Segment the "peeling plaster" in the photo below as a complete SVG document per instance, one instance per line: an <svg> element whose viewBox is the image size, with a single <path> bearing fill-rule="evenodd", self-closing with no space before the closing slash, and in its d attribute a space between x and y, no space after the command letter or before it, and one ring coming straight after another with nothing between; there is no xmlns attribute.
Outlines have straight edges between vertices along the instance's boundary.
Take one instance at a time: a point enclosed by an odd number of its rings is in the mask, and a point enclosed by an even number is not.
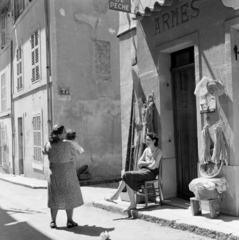
<svg viewBox="0 0 239 240"><path fill-rule="evenodd" d="M92 5L96 13L101 14L105 14L107 13L109 8L108 5L108 1L106 0L92 0Z"/></svg>
<svg viewBox="0 0 239 240"><path fill-rule="evenodd" d="M223 4L227 7L230 7L236 9L234 10L238 10L239 8L239 1L237 0L222 0Z"/></svg>
<svg viewBox="0 0 239 240"><path fill-rule="evenodd" d="M92 29L96 29L97 26L99 21L98 18L97 18L93 16L86 15L81 13L75 13L74 16L75 20L80 24L86 24L92 28Z"/></svg>
<svg viewBox="0 0 239 240"><path fill-rule="evenodd" d="M116 31L114 29L110 28L107 30L112 34L114 34Z"/></svg>
<svg viewBox="0 0 239 240"><path fill-rule="evenodd" d="M65 11L62 7L59 11L62 16L65 16Z"/></svg>

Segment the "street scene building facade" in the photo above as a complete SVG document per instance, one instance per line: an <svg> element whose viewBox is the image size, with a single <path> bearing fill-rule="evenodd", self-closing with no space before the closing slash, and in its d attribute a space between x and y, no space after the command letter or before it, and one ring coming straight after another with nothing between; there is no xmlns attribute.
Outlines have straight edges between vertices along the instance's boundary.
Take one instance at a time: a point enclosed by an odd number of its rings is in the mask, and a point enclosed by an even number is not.
<svg viewBox="0 0 239 240"><path fill-rule="evenodd" d="M118 14L108 10L108 0L81 1L14 0L10 1L1 1L1 43L0 60L1 94L1 110L0 114L1 136L0 147L1 151L0 166L2 172L42 179L47 179L49 166L47 156L42 155L42 149L54 124L63 124L66 129L75 129L77 136L77 141L85 150L77 166L88 165L92 178L108 178L120 176L121 164L121 124L120 105L119 48L117 36L119 19Z"/></svg>
<svg viewBox="0 0 239 240"><path fill-rule="evenodd" d="M120 12L120 26L118 34L120 41L121 87L122 141L122 160L123 170L127 168L127 144L131 134L129 127L133 123L135 127L133 143L137 146L138 139L142 137L142 128L144 124L142 111L149 95L153 95L154 101L154 130L160 137L160 147L163 151L162 174L164 199L177 197L188 200L194 195L189 190L188 185L193 179L201 177L200 170L203 144L204 142L202 132L205 126L209 126L211 137L215 141L214 127L220 124L226 147L228 165L223 165L221 170L217 177L225 177L227 184L227 189L223 196L221 211L230 215L239 216L239 189L237 185L239 175L238 128L239 114L238 109L239 99L237 93L239 89L238 82L239 61L237 49L238 45L239 9L238 1L214 1L198 0L172 1L168 0L158 1L136 1L134 14ZM214 105L202 111L202 107L200 96L195 96L194 92L197 85L203 77L217 81L224 86L224 93L214 99ZM135 114L132 121L131 113Z"/></svg>
<svg viewBox="0 0 239 240"><path fill-rule="evenodd" d="M238 88L239 58L238 54L239 6L237 1L217 0L169 0L159 1L151 0L131 1L131 8L114 3L112 7L117 7L126 12L109 11L109 0L59 0L55 1L27 0L5 0L0 2L1 22L0 79L1 88L0 95L0 166L1 172L41 179L48 179L48 159L41 152L44 145L54 124L62 124L67 128L76 130L78 143L85 149L85 154L81 156L77 167L88 164L93 178L111 178L120 176L121 172L132 170L142 152L146 131L154 131L160 136L159 145L163 152L162 171L164 200L177 197L188 200L193 195L188 186L192 180L201 176L201 168L202 150L204 146L203 130L208 126L212 141L211 151L214 151L216 143L215 127L220 124L227 155L217 176L226 178L227 189L223 196L221 211L226 214L239 216L239 191L237 184L239 177L239 154L237 146L239 142L239 133L238 128L239 114L238 105L239 101ZM211 103L205 105L200 95L195 94L195 89L203 79L217 80L223 87L223 93L210 99Z"/></svg>

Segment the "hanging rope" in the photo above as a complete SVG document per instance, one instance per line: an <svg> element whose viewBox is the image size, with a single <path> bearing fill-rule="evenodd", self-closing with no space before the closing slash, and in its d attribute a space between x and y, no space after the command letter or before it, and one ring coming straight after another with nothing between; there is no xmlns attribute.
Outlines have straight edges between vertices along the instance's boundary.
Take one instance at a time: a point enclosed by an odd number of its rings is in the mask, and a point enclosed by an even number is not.
<svg viewBox="0 0 239 240"><path fill-rule="evenodd" d="M204 76L197 84L194 93L195 95L199 95L201 97L207 94L209 94L216 97L220 96L225 92L225 88L223 84L220 79L216 80L213 80L208 78Z"/></svg>
<svg viewBox="0 0 239 240"><path fill-rule="evenodd" d="M199 161L203 164L205 164L211 161L210 148L210 144L211 140L209 130L209 126L210 125L206 124L203 129L202 132L203 141L202 144L202 154L201 161Z"/></svg>
<svg viewBox="0 0 239 240"><path fill-rule="evenodd" d="M213 96L217 97L222 95L224 92L224 87L222 83L216 80L211 80L209 81L208 81L206 86L207 88L208 93L209 93Z"/></svg>
<svg viewBox="0 0 239 240"><path fill-rule="evenodd" d="M220 124L216 124L214 128L215 136L214 151L213 149L212 162L214 162L216 164L220 163L220 161L224 161L225 164L228 165L227 157L227 153L224 139L223 138L222 128L221 128Z"/></svg>
<svg viewBox="0 0 239 240"><path fill-rule="evenodd" d="M215 139L212 157L211 158L210 149L210 145L211 139L209 131L209 126L207 123L204 127L202 131L203 142L202 143L202 151L201 164L206 164L210 162L210 161L216 164L220 163L220 161L224 161L225 164L228 165L227 156L227 154L225 142L223 138L222 127L221 129L220 123L219 123L214 126Z"/></svg>

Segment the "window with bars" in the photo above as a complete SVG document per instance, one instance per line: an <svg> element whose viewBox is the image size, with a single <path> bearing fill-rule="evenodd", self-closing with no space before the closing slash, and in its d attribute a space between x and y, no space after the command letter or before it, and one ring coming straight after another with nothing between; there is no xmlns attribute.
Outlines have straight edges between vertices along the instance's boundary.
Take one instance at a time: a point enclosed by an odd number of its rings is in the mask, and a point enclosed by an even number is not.
<svg viewBox="0 0 239 240"><path fill-rule="evenodd" d="M41 119L41 114L39 114L34 116L33 117L33 137L34 155L34 160L38 162L41 162L42 160L42 136Z"/></svg>
<svg viewBox="0 0 239 240"><path fill-rule="evenodd" d="M32 71L32 77L31 79L33 83L39 80L40 78L40 66L39 62L40 58L39 53L40 55L39 46L39 34L37 29L31 36L31 53Z"/></svg>
<svg viewBox="0 0 239 240"><path fill-rule="evenodd" d="M17 69L16 67L17 71L17 90L19 90L23 88L23 72L22 57L22 48L20 45L17 50Z"/></svg>
<svg viewBox="0 0 239 240"><path fill-rule="evenodd" d="M5 10L1 12L1 48L5 48L4 47L6 43L6 12Z"/></svg>
<svg viewBox="0 0 239 240"><path fill-rule="evenodd" d="M1 111L7 110L6 109L6 84L5 73L1 75Z"/></svg>

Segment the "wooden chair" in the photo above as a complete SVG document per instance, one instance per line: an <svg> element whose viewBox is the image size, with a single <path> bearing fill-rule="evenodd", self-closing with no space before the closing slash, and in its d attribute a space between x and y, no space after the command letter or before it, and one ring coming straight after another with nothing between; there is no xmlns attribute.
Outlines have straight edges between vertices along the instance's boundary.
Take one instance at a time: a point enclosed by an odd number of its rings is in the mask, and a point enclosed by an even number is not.
<svg viewBox="0 0 239 240"><path fill-rule="evenodd" d="M148 205L149 199L151 196L154 198L155 205L156 204L162 205L163 198L162 181L162 159L161 159L159 167L159 174L158 174L156 179L154 180L149 181L145 181L143 185L141 185L141 189L136 192L136 203L140 202L139 201L139 197L141 196L144 196L145 203L145 207L149 206ZM155 188L155 184L156 182L158 186L156 187ZM157 199L158 197L159 201Z"/></svg>

